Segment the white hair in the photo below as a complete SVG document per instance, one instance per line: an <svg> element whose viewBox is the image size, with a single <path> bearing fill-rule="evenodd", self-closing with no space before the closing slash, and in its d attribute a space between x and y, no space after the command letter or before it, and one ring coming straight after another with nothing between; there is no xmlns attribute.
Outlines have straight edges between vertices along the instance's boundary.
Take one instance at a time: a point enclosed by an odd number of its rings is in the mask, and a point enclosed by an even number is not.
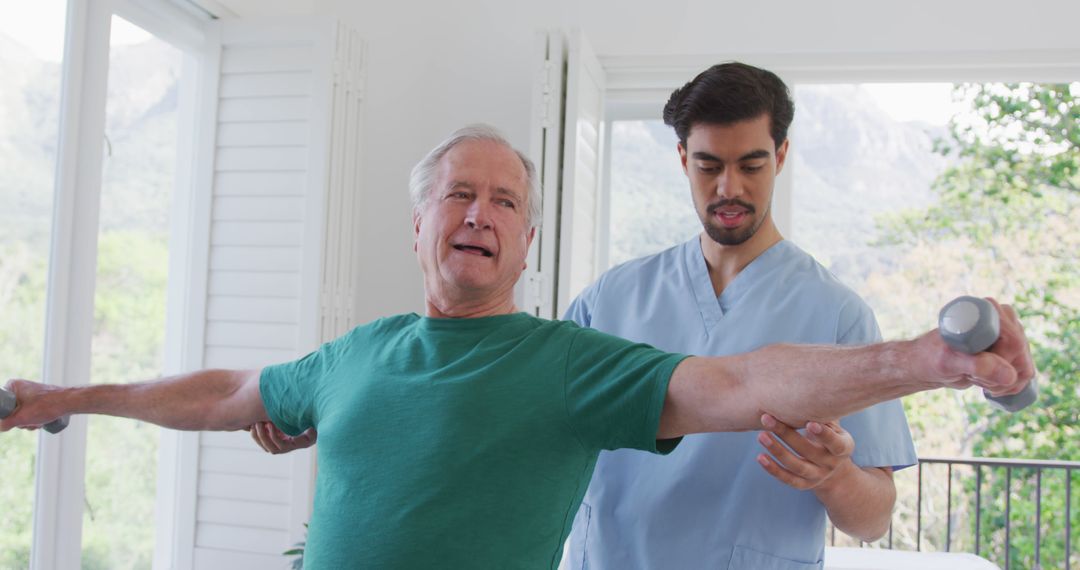
<svg viewBox="0 0 1080 570"><path fill-rule="evenodd" d="M432 150L412 169L409 182L410 197L414 211L419 211L430 196L439 162L455 146L466 141L487 141L499 144L514 152L521 161L526 171L528 191L527 202L527 222L531 228L540 225L542 202L534 164L526 155L516 149L493 127L482 124L468 125L456 131Z"/></svg>

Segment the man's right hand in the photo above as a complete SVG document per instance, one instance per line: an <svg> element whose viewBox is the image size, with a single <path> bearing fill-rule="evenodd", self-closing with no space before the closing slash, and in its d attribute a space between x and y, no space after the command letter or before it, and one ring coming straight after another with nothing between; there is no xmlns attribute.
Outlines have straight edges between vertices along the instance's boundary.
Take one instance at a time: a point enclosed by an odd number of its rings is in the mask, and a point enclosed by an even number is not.
<svg viewBox="0 0 1080 570"><path fill-rule="evenodd" d="M61 407L61 403L56 396L65 391L66 388L18 379L11 379L3 387L16 395L18 406L12 414L6 418L0 420L0 432L5 432L15 428L30 429L36 429L57 419L67 414Z"/></svg>
<svg viewBox="0 0 1080 570"><path fill-rule="evenodd" d="M271 421L253 423L249 430L254 441L265 451L272 454L281 454L309 447L315 444L317 440L317 431L312 427L296 437L289 436L277 428Z"/></svg>
<svg viewBox="0 0 1080 570"><path fill-rule="evenodd" d="M948 347L937 330L928 332L915 340L917 358L929 366L927 377L938 386L961 389L976 385L988 390L994 396L1011 395L1020 392L1036 375L1029 344L1016 312L1010 305L1001 305L991 298L987 298L998 311L1001 325L999 338L988 351L972 355L965 354Z"/></svg>

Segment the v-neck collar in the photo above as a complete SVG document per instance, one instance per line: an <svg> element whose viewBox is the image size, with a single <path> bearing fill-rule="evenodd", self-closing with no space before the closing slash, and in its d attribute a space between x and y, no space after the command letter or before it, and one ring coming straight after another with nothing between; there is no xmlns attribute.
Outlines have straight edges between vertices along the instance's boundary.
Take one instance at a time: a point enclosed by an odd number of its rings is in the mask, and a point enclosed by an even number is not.
<svg viewBox="0 0 1080 570"><path fill-rule="evenodd" d="M708 334L718 325L725 313L731 311L741 298L757 284L762 276L774 265L773 259L781 256L783 251L790 246L787 241L782 239L761 253L739 272L718 297L714 293L701 245L699 235L683 244L683 260L691 282L694 295L705 328Z"/></svg>

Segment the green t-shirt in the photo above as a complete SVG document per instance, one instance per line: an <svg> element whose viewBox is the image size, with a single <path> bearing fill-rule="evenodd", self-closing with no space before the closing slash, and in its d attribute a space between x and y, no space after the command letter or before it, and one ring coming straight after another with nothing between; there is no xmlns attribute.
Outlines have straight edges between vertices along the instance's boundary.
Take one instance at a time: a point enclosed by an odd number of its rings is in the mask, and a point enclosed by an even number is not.
<svg viewBox="0 0 1080 570"><path fill-rule="evenodd" d="M555 568L601 449L632 448L663 453L671 450L677 442L655 440L670 375L682 357L561 321L548 321L522 313L475 319L431 319L412 314L381 319L355 329L300 360L266 368L260 379L261 396L271 419L284 432L295 435L314 425L319 431L317 493L305 554L306 568L325 570L351 568Z"/></svg>

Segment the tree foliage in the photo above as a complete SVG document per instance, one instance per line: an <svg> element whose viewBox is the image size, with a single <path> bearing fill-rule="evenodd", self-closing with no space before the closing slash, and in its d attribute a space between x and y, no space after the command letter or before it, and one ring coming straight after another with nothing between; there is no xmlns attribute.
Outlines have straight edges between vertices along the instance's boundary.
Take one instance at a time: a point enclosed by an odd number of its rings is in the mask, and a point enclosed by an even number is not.
<svg viewBox="0 0 1080 570"><path fill-rule="evenodd" d="M154 542L153 510L156 487L158 428L117 418L91 418L87 446L86 491L82 566L87 569L150 568ZM93 382L122 382L156 376L161 369L167 271L165 236L129 231L103 233L99 245L92 366ZM35 379L40 375L45 286L44 255L27 255L25 243L15 242L0 249L0 307L6 307L9 318L0 321L0 356L9 375ZM0 438L3 482L0 489L0 570L28 568L34 485L34 452L37 434L17 430Z"/></svg>
<svg viewBox="0 0 1080 570"><path fill-rule="evenodd" d="M981 399L965 399L965 409L973 435L972 451L978 456L1080 461L1080 283L1080 108L1075 97L1080 85L979 84L957 86L956 97L970 104L972 112L952 120L949 136L937 143L936 150L957 160L934 184L940 200L929 208L904 212L885 221L885 244L940 252L942 261L961 265L969 283L990 284L991 290L1015 306L1025 323L1039 375L1041 398L1033 407L1016 414L997 412ZM1065 526L1065 475L1040 477L1034 469L1014 469L1011 474L987 472L982 493L987 498L981 521L983 552L1004 564L1005 555L1005 496L1010 499L1009 563L1017 567L1069 567L1064 558ZM1035 560L1035 516L1040 518L1039 560ZM1080 528L1080 509L1071 508L1072 529ZM1034 499L1037 484L1041 487L1042 509L1037 514ZM974 476L963 481L968 490L974 492Z"/></svg>

